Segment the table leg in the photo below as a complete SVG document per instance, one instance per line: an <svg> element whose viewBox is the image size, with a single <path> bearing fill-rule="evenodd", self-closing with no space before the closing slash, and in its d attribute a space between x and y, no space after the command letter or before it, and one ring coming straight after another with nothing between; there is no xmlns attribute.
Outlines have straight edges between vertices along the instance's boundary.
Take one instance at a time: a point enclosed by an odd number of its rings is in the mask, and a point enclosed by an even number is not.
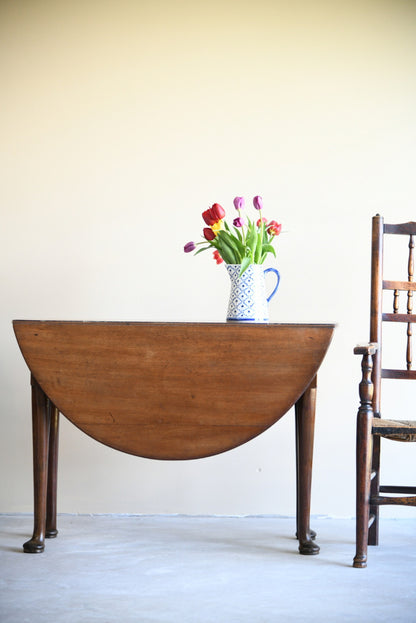
<svg viewBox="0 0 416 623"><path fill-rule="evenodd" d="M56 524L57 510L57 477L58 455L59 414L58 410L48 398L47 408L50 410L50 425L49 442L48 465L47 501L46 514L46 530L45 534L46 538L53 538L57 536L58 532Z"/></svg>
<svg viewBox="0 0 416 623"><path fill-rule="evenodd" d="M47 490L48 470L49 437L50 429L50 410L48 407L48 399L37 382L32 376L31 382L32 386L32 416L33 438L33 466L34 488L34 529L32 538L23 545L24 551L28 553L41 553L44 549L44 544L46 525Z"/></svg>
<svg viewBox="0 0 416 623"><path fill-rule="evenodd" d="M297 537L299 541L299 553L306 555L314 555L319 553L320 548L313 540L316 535L310 528L311 491L314 435L316 397L316 376L295 405L296 433L296 466L297 488Z"/></svg>

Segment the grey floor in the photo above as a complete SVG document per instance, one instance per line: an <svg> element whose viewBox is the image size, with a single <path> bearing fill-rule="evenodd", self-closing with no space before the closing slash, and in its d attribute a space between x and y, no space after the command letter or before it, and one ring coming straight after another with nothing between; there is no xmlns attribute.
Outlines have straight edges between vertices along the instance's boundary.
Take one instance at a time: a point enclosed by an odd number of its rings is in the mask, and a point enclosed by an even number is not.
<svg viewBox="0 0 416 623"><path fill-rule="evenodd" d="M126 622L161 623L263 623L297 621L337 622L341 621L416 622L416 520L381 520L381 546L371 548L368 569L352 569L351 564L354 553L354 521L314 517L313 528L317 530L321 553L312 557L299 556L294 535L294 519L274 517L105 516L63 515L59 517L59 537L48 541L44 554L32 555L22 553L21 544L31 535L32 519L30 515L0 515L0 623L43 623Z"/></svg>

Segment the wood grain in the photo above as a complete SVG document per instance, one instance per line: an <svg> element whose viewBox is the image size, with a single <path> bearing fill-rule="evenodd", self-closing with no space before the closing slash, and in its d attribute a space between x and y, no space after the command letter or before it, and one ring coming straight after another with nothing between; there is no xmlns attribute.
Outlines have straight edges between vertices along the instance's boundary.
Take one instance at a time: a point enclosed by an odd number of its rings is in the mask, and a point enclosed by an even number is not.
<svg viewBox="0 0 416 623"><path fill-rule="evenodd" d="M36 321L16 320L13 324L19 345L28 367L41 388L60 412L91 437L111 447L134 455L159 459L193 459L220 453L245 443L277 422L299 398L314 378L331 341L334 325L197 323L155 323Z"/></svg>

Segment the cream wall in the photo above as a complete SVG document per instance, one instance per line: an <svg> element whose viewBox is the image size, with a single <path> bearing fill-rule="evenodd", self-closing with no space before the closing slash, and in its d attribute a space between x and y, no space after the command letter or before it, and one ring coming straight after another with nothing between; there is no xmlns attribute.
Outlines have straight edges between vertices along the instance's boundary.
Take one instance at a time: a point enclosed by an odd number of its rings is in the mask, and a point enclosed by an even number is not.
<svg viewBox="0 0 416 623"><path fill-rule="evenodd" d="M216 266L209 255L184 256L182 244L199 236L202 211L216 200L232 213L232 197L263 195L266 215L284 223L276 264L283 275L279 292L269 311L273 322L338 322L336 335L320 372L312 513L339 516L354 515L354 447L359 361L352 356L353 345L368 338L369 233L371 217L378 211L389 221L415 220L416 3L402 0L316 1L110 1L3 0L0 6L1 107L0 111L1 283L1 452L0 512L27 512L32 510L31 443L29 376L11 330L12 318L224 321L228 294L226 270ZM61 431L59 487L59 511L67 512L235 514L294 514L294 426L291 412L269 432L243 447L218 457L182 463L153 462L118 453L87 438L64 420ZM399 471L397 446L385 453L393 481ZM410 446L407 453L400 470L408 473L413 465ZM408 509L386 509L384 515L401 516Z"/></svg>

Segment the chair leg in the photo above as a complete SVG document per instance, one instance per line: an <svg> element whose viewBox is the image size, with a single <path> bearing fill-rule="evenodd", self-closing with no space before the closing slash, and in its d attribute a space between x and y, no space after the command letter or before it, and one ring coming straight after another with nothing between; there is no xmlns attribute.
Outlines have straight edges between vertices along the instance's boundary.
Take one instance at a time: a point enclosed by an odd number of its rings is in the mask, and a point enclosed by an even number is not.
<svg viewBox="0 0 416 623"><path fill-rule="evenodd" d="M369 521L369 508L371 475L373 451L372 424L374 415L372 403L373 395L372 370L373 366L372 356L375 352L375 345L370 345L366 347L358 347L354 349L355 354L362 354L362 378L359 386L360 404L357 417L356 462L356 554L352 565L357 568L367 567L367 556Z"/></svg>
<svg viewBox="0 0 416 623"><path fill-rule="evenodd" d="M372 465L372 473L375 474L371 481L370 494L370 499L379 496L380 478L380 454L381 440L380 436L373 436ZM374 518L369 528L368 541L368 545L374 546L378 545L379 535L379 505L374 504L370 504L369 515Z"/></svg>
<svg viewBox="0 0 416 623"><path fill-rule="evenodd" d="M363 568L367 566L367 553L369 522L369 506L371 474L372 444L372 436L371 432L372 422L372 411L365 410L360 407L357 418L356 472L356 554L352 565L356 568Z"/></svg>

